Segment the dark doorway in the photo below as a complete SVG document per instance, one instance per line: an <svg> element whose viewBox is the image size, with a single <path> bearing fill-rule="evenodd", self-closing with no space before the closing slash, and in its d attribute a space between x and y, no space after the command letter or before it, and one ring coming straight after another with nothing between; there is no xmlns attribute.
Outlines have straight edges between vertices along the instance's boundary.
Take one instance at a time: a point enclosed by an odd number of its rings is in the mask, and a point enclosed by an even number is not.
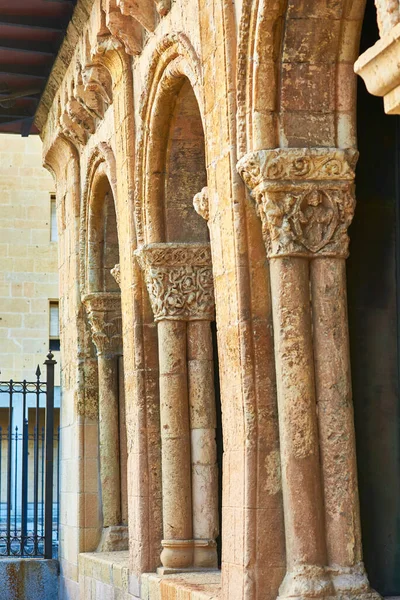
<svg viewBox="0 0 400 600"><path fill-rule="evenodd" d="M399 117L385 115L382 99L371 96L366 90L363 80L358 78L358 143L360 152L356 180L357 207L353 224L350 230L350 257L348 261L348 299L353 389L364 560L372 587L385 596L400 595L400 455L399 352L398 348L399 332L399 226L398 162L399 156ZM367 4L361 42L360 54L378 40L374 0L367 0Z"/></svg>

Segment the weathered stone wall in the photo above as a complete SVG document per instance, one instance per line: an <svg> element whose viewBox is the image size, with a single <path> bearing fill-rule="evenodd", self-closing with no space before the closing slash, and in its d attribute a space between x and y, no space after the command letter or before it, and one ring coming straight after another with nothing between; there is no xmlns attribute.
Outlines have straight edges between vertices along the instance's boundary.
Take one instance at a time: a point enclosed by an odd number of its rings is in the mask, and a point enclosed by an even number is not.
<svg viewBox="0 0 400 600"><path fill-rule="evenodd" d="M142 573L196 567L196 557L214 555L215 519L201 538L193 533L201 520L196 508L196 478L201 464L207 493L214 463L214 426L211 403L201 426L193 426L202 397L191 384L191 370L200 369L198 391L211 384L205 373L212 354L209 338L194 334L193 319L204 331L216 313L223 438L221 598L235 600L286 597L375 597L362 564L351 394L345 288L345 261L348 251L347 229L354 213L355 121L355 79L353 68L363 13L363 1L226 2L185 0L135 1L80 2L60 56L69 55L69 61L58 60L37 116L44 143L45 162L55 175L61 230L61 278L64 393L63 501L61 558L62 598L89 597L79 586L78 553L101 550L106 529L119 519L107 522L117 476L112 414L105 418L105 389L115 405L115 391L110 384L111 361L114 320L122 318L127 453L130 586L135 598L141 595ZM120 314L102 306L103 324L94 326L89 303L105 301L91 286L91 274L104 270L99 229L91 215L105 204L105 178L115 203L119 251ZM143 584L143 596L168 598L172 585L153 580L154 596ZM199 462L194 461L200 434L205 440Z"/></svg>

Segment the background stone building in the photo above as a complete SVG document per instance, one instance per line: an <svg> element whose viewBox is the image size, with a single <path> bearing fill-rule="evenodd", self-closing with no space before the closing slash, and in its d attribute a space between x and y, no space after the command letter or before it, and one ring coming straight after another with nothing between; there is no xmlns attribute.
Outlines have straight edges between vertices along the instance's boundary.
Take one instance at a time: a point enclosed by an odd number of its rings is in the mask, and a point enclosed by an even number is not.
<svg viewBox="0 0 400 600"><path fill-rule="evenodd" d="M379 28L373 0L245 0L232 3L215 0L79 0L34 119L43 141L43 160L55 179L59 236L63 399L62 418L62 500L60 593L62 598L173 598L246 600L336 597L349 600L400 594L398 559L399 535L398 320L398 118L386 116L381 103L367 94L360 80L359 95L354 67L362 75L372 93L385 97L385 111L398 114L399 6L397 0L377 1Z"/></svg>
<svg viewBox="0 0 400 600"><path fill-rule="evenodd" d="M38 136L24 138L2 133L0 137L0 381L36 381L36 371L38 364L45 380L44 360L51 347L57 360L55 375L55 441L56 454L58 449L58 432L61 394L60 381L60 346L58 316L59 312L58 289L58 240L55 206L54 183L51 176L42 166L42 144ZM21 460L23 420L23 401L21 393L14 393L11 430L16 451L10 468L13 474L13 490L17 492L16 505L12 507L13 516L21 513L21 491L20 478L22 466ZM0 496L0 520L3 527L6 520L9 407L9 396L3 393L0 396L0 445L1 467ZM30 437L29 470L33 472L36 396L27 394L27 415ZM40 398L39 445L40 458L43 454L45 417L44 398ZM29 479L28 500L28 516L32 519L33 489L33 476ZM43 479L43 465L40 459L39 478ZM42 487L40 486L38 499L42 502ZM57 500L57 480L54 487Z"/></svg>

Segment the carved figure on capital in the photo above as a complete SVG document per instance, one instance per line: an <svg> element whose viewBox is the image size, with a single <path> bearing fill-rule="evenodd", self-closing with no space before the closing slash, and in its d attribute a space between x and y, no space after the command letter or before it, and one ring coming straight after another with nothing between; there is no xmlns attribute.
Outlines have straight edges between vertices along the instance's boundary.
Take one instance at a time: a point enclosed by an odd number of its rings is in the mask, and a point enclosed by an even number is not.
<svg viewBox="0 0 400 600"><path fill-rule="evenodd" d="M214 320L214 296L210 246L206 244L181 244L161 243L144 246L135 253L138 261L143 271L154 315L155 322L163 319L174 320Z"/></svg>
<svg viewBox="0 0 400 600"><path fill-rule="evenodd" d="M238 164L238 171L251 190L262 222L264 238L269 258L287 255L300 255L311 257L324 255L346 257L348 253L348 241L347 230L352 220L355 206L354 187L354 169L357 153L351 150L323 149L289 149L260 151L243 157Z"/></svg>
<svg viewBox="0 0 400 600"><path fill-rule="evenodd" d="M98 355L110 355L108 356L122 355L122 322L120 298L119 294L113 293L100 293L88 294L82 298L87 314L91 330L92 340L96 347Z"/></svg>

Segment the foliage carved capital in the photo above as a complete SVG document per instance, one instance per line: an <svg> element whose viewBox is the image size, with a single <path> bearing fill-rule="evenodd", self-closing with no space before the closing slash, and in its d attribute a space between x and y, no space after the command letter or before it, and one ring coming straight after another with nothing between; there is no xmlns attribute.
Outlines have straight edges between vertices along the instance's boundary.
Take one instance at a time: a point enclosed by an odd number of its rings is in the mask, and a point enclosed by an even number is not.
<svg viewBox="0 0 400 600"><path fill-rule="evenodd" d="M311 148L307 149L286 149L262 150L245 155L238 163L237 170L250 189L262 222L264 240L269 258L284 256L304 256L310 258L322 256L347 257L349 240L347 231L354 214L355 205L354 182L354 170L358 155L356 151L351 149L345 150L326 148Z"/></svg>
<svg viewBox="0 0 400 600"><path fill-rule="evenodd" d="M122 327L121 304L119 293L102 293L100 292L87 295L83 297L83 301L88 317L91 330L92 340L96 347L98 356L102 355L109 356L122 355Z"/></svg>
<svg viewBox="0 0 400 600"><path fill-rule="evenodd" d="M187 321L196 320L214 320L215 307L210 244L158 243L144 246L135 252L139 265L143 271L154 315L155 321L166 320L183 320Z"/></svg>

